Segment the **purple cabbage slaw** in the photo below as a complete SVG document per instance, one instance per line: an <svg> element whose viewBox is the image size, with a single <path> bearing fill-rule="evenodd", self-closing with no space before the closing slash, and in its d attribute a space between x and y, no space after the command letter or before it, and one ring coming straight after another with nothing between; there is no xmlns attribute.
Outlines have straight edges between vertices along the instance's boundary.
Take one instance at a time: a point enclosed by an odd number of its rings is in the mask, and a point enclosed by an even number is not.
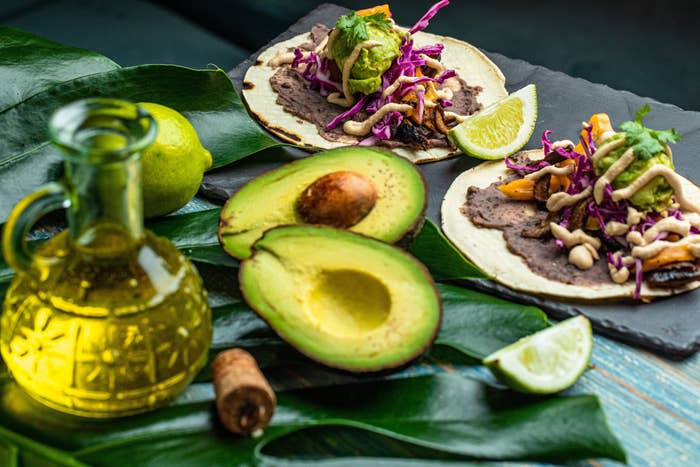
<svg viewBox="0 0 700 467"><path fill-rule="evenodd" d="M430 8L410 30L408 34L413 34L416 32L424 30L428 25L430 20L437 14L439 10L443 8L449 4L449 0L441 0Z"/></svg>
<svg viewBox="0 0 700 467"><path fill-rule="evenodd" d="M439 84L450 78L457 76L455 70L447 69L435 77L425 76L416 76L416 71L427 64L422 55L438 59L444 49L444 44L433 44L415 48L411 35L426 28L433 17L443 8L449 4L449 0L441 0L429 9L405 36L399 50L399 55L388 70L382 75L382 82L378 91L370 95L364 95L349 109L337 115L326 124L326 128L331 130L360 112L374 113L386 104L398 101L411 92L416 92L418 121L422 121L425 105L425 92L416 87L421 83L432 82ZM333 92L342 92L341 84L335 82L330 79L328 60L313 52L304 53L299 49L294 50L295 57L291 67L296 68L306 65L301 72L303 77L309 81L311 89L318 90L324 98ZM361 141L359 145L371 145L383 140L391 139L393 130L403 121L403 115L398 112L390 112L373 126L370 135ZM402 76L414 78L402 84L389 96L383 97L384 91ZM438 104L445 108L454 105L449 99L439 99Z"/></svg>
<svg viewBox="0 0 700 467"><path fill-rule="evenodd" d="M298 47L294 52L295 57L291 65L292 68L298 68L302 65L306 65L301 73L304 78L310 82L311 89L318 90L322 96L326 97L332 92L340 92L341 88L339 84L330 79L330 74L328 60L313 52L307 52L306 57Z"/></svg>

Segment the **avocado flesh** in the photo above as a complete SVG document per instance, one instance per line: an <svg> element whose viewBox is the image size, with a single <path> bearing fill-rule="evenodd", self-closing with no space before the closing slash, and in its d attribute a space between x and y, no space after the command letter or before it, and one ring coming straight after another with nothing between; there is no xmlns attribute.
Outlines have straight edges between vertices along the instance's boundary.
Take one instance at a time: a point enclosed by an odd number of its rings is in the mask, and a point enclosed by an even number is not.
<svg viewBox="0 0 700 467"><path fill-rule="evenodd" d="M628 199L633 205L645 211L653 210L660 211L666 210L673 201L674 190L663 177L659 176L654 178ZM636 158L633 163L614 179L612 185L615 190L624 188L630 185L641 175L656 164L660 164L675 170L673 160L665 153L661 152L646 160ZM601 175L630 148L624 144L599 160L595 166L596 174ZM601 145L617 139L624 138L625 133L618 133L602 142Z"/></svg>
<svg viewBox="0 0 700 467"><path fill-rule="evenodd" d="M358 58L352 66L349 82L351 95L359 92L368 95L380 90L383 72L390 68L393 62L400 54L400 48L403 38L401 34L392 29L386 30L369 23L366 27L369 40L378 41L381 45L362 49ZM359 42L348 36L342 29L340 34L332 44L332 53L339 70L343 70L344 65L354 48Z"/></svg>
<svg viewBox="0 0 700 467"><path fill-rule="evenodd" d="M370 180L377 188L377 200L373 208L360 222L348 229L390 243L394 243L413 233L421 225L427 201L425 183L419 171L412 163L389 152L373 148L347 147L328 151L299 160L266 173L252 180L231 197L222 209L219 236L224 249L231 255L239 259L245 259L251 255L251 245L267 230L276 226L303 223L296 209L296 202L303 191L312 183L322 176L336 171L347 170L356 172Z"/></svg>
<svg viewBox="0 0 700 467"><path fill-rule="evenodd" d="M360 235L327 227L305 226L285 226L268 231L253 247L254 255L241 263L240 286L246 301L281 337L310 358L329 366L357 372L374 371L398 366L413 359L429 346L438 330L441 313L441 304L433 282L424 267L409 255L395 247Z"/></svg>

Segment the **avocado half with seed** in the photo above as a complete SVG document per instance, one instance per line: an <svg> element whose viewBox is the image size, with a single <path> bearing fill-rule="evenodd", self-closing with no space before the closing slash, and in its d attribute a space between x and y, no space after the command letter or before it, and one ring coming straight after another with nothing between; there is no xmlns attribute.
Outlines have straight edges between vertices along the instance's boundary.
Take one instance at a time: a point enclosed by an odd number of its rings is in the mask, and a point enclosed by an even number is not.
<svg viewBox="0 0 700 467"><path fill-rule="evenodd" d="M231 197L222 209L218 233L220 242L228 254L239 259L245 259L251 255L251 246L267 230L280 225L301 224L321 224L350 230L390 243L408 244L422 226L427 202L427 192L425 182L419 170L410 162L387 151L371 148L352 146L327 151L288 164L259 176L249 182Z"/></svg>
<svg viewBox="0 0 700 467"><path fill-rule="evenodd" d="M328 366L356 372L365 372L397 367L417 357L431 344L438 330L441 316L441 301L432 279L424 266L406 252L386 243L347 231L321 226L297 225L279 227L268 231L252 247L253 255L240 264L239 283L245 300L282 338L308 357Z"/></svg>

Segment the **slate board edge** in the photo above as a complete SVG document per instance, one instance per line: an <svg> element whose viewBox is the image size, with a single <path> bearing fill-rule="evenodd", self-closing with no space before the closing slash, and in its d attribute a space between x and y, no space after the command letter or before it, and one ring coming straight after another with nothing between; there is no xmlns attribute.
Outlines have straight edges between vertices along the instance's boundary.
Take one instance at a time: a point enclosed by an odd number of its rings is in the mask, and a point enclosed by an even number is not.
<svg viewBox="0 0 700 467"><path fill-rule="evenodd" d="M638 345L674 358L681 359L692 355L700 350L700 335L695 336L695 341L687 345L681 346L613 322L589 316L594 328L603 334L634 345ZM273 45L294 35L308 32L311 26L317 22L315 18L323 16L329 9L335 14L351 10L331 3L324 3L304 16L300 18L291 26L234 68L227 73L236 88L240 92L243 86L243 78L248 68L254 64L261 52ZM555 307L551 301L543 298L520 293L512 290L495 282L484 280L469 280L462 283L501 297L521 303L537 306L545 310L552 316L560 319L582 314L582 311L572 304L557 302ZM592 85L602 87L631 97L640 98L640 96L628 91L616 89L601 83L593 83L583 78L569 76L562 72L554 70L538 65L532 65L537 69L541 69ZM653 101L658 105L677 111L690 112L700 115L700 112L687 111L675 105L656 101L655 99L642 97L646 100ZM501 58L530 64L520 59L511 59L497 53L483 51L488 56L497 63Z"/></svg>
<svg viewBox="0 0 700 467"><path fill-rule="evenodd" d="M696 341L685 346L680 346L649 335L645 333L633 330L626 326L617 324L608 320L595 318L585 314L573 304L559 302L553 308L546 298L534 296L514 291L496 282L483 279L472 280L454 281L458 284L467 285L490 294L496 294L501 298L524 304L537 306L547 311L547 314L559 319L564 319L583 314L587 316L595 329L605 335L630 344L639 345L651 350L662 353L666 356L678 359L687 358L700 350L700 336L696 336Z"/></svg>

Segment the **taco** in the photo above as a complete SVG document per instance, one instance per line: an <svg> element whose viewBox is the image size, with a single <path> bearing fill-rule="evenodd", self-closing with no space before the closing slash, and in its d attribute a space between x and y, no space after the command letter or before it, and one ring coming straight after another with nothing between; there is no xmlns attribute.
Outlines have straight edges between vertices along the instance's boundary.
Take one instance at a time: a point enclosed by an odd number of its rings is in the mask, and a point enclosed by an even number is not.
<svg viewBox="0 0 700 467"><path fill-rule="evenodd" d="M423 32L431 18L449 2L444 0L432 7L415 26L407 30L396 26L386 5L341 16L332 27L316 24L310 32L277 44L261 53L244 77L243 96L251 113L266 128L280 138L295 144L327 149L355 144L384 146L415 162L438 160L457 153L457 149L446 137L447 131L467 116L507 96L504 77L496 65L476 48L464 42Z"/></svg>
<svg viewBox="0 0 700 467"><path fill-rule="evenodd" d="M671 295L700 287L700 188L675 172L670 144L680 139L674 130L659 131L645 128L642 120L650 108L644 106L634 121L624 122L616 133L606 114L595 114L583 127L578 145L566 140L551 142L549 129L542 136L543 149L522 152L505 160L486 163L461 174L449 188L442 205L442 226L449 239L472 261L495 280L513 289L538 295L587 300L620 298L649 299L656 296Z"/></svg>

